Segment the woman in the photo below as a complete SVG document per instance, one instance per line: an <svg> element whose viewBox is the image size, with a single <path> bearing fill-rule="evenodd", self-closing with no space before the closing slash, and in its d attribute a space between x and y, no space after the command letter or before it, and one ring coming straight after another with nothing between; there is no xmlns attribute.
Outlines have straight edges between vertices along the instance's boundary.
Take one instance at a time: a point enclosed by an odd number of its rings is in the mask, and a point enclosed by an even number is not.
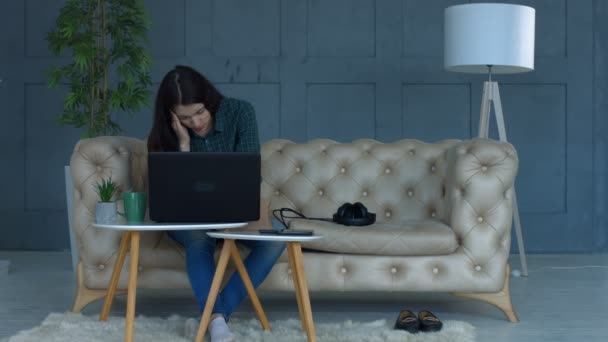
<svg viewBox="0 0 608 342"><path fill-rule="evenodd" d="M160 85L156 99L153 126L148 138L148 151L215 152L260 152L260 147L256 119L253 107L246 101L224 97L207 79L191 67L177 66L165 75ZM204 230L168 231L169 236L185 247L188 276L201 312L204 308L215 271L214 255L216 240L207 236ZM227 324L230 315L246 296L246 291L240 276L235 272L219 295L213 309L209 329L212 342L225 342L235 340ZM260 241L241 241L252 250L244 262L255 288L260 285L284 250L284 243ZM195 337L198 328L199 320L188 319L185 326L186 336Z"/></svg>

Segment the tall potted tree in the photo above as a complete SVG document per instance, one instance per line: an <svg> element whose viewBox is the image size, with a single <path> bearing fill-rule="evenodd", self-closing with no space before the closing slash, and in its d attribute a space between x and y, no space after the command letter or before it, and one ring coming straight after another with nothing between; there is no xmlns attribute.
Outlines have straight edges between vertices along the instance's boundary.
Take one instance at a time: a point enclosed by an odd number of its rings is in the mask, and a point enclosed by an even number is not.
<svg viewBox="0 0 608 342"><path fill-rule="evenodd" d="M48 85L55 88L62 83L67 85L69 91L65 97L63 112L54 119L58 124L84 128L83 137L91 137L118 133L122 130L110 114L120 112L135 113L146 105L150 95L148 87L152 84L149 72L151 59L143 45L147 42L148 20L142 0L68 0L58 16L55 27L47 35L48 46L52 53L59 55L66 50L72 50L72 61L66 65L53 67L48 70ZM113 82L109 82L110 75L114 76Z"/></svg>
<svg viewBox="0 0 608 342"><path fill-rule="evenodd" d="M55 25L47 34L48 49L57 56L66 51L71 52L71 61L65 65L52 67L47 70L48 87L56 88L61 84L69 89L65 97L62 112L55 117L55 122L61 125L68 125L81 129L83 138L117 134L122 131L116 120L116 115L123 112L132 115L147 105L150 94L149 88L152 82L149 74L151 59L146 49L149 20L142 0L68 0L61 9ZM66 188L69 228L74 268L78 260L76 244L71 225L72 197L72 184L69 166L65 166Z"/></svg>

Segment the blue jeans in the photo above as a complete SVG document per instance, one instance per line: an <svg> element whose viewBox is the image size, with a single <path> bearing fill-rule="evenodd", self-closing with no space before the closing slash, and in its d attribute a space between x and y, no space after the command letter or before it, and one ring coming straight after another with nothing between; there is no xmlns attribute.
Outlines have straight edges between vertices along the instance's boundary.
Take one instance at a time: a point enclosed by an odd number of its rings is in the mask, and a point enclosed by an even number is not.
<svg viewBox="0 0 608 342"><path fill-rule="evenodd" d="M216 268L213 255L216 247L216 239L208 236L206 230L182 230L178 231L168 231L168 235L174 240L184 246L186 254L186 263L188 276L201 312L203 312ZM254 241L243 240L236 242L248 247L251 251L244 261L245 266L255 289L261 284L270 272L276 261L282 254L285 248L285 242ZM238 272L234 272L223 290L219 293L212 312L222 314L228 320L230 315L245 298L248 295ZM273 229L277 227L277 222L273 222Z"/></svg>

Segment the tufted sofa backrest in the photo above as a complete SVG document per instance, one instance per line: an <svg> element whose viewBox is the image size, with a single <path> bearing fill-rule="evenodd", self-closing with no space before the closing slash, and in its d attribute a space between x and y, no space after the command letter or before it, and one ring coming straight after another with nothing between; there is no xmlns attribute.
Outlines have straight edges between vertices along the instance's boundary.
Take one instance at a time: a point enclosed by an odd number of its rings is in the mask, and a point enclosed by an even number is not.
<svg viewBox="0 0 608 342"><path fill-rule="evenodd" d="M290 207L309 217L331 218L339 206L347 202L361 202L372 212L377 213L377 222L398 222L411 219L436 219L447 222L449 217L447 210L446 178L448 150L459 142L458 140L447 140L436 143L426 143L416 140L403 140L391 143L383 143L373 140L358 140L351 143L341 143L325 139L314 140L306 143L296 143L286 140L277 139L265 143L262 148L262 196L272 199L272 209Z"/></svg>

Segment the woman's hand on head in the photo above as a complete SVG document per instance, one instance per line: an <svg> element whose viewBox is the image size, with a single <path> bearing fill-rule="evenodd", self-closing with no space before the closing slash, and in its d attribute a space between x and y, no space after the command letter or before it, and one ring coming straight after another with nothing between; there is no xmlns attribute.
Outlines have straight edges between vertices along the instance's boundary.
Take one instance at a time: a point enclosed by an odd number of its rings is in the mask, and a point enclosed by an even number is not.
<svg viewBox="0 0 608 342"><path fill-rule="evenodd" d="M186 127L183 125L181 123L175 114L171 113L172 119L172 127L176 134L178 139L179 147L181 151L189 151L190 138Z"/></svg>

